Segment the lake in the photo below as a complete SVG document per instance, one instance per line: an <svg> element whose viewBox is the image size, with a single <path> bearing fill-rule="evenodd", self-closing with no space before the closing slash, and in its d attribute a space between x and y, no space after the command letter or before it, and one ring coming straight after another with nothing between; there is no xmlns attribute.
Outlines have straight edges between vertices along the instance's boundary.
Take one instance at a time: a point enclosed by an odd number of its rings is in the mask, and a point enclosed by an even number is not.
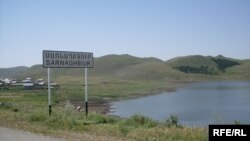
<svg viewBox="0 0 250 141"><path fill-rule="evenodd" d="M223 81L219 82L204 82L194 83L178 89L174 92L164 93L140 98L129 100L120 101L111 103L111 112L108 114L116 115L122 117L129 117L135 114L141 114L143 115L159 121L165 121L171 115L177 115L180 123L184 125L193 126L205 126L209 124L234 124L236 120L243 124L250 124L250 81L236 81L232 82Z"/></svg>

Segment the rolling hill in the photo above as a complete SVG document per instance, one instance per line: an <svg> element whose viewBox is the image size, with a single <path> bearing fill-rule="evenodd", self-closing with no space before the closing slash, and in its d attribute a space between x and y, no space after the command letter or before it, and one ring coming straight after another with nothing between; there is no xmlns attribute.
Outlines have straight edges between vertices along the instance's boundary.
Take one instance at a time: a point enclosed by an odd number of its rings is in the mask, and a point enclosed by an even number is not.
<svg viewBox="0 0 250 141"><path fill-rule="evenodd" d="M162 61L156 58L140 58L125 54L123 55L108 55L101 57L97 58L93 61L95 61L94 65L95 64L94 68L91 70L89 71L93 71L90 73L93 73L97 75L109 75L114 73L118 70L134 65L139 64L146 62L162 62Z"/></svg>
<svg viewBox="0 0 250 141"><path fill-rule="evenodd" d="M29 70L29 68L24 66L17 66L19 67L5 68L0 68L0 78L14 78L19 77L24 75L22 74Z"/></svg>
<svg viewBox="0 0 250 141"><path fill-rule="evenodd" d="M213 74L217 74L218 72L217 64L213 61L207 57L199 55L195 55L191 56L187 56L174 58L166 62L169 65L173 67L173 68L186 73L196 73Z"/></svg>
<svg viewBox="0 0 250 141"><path fill-rule="evenodd" d="M235 77L243 80L245 79L249 79L250 77L250 60L244 60L246 61L242 61L241 65L234 66L227 69L226 70L226 74L224 75L229 75L231 77Z"/></svg>
<svg viewBox="0 0 250 141"><path fill-rule="evenodd" d="M220 73L225 73L227 68L228 68L242 64L241 63L241 61L236 59L228 58L221 55L215 57L209 56L194 55L192 56L187 56L174 58L166 62L169 65L173 67L173 68L186 73L198 73L203 74L216 75Z"/></svg>
<svg viewBox="0 0 250 141"><path fill-rule="evenodd" d="M166 78L170 78L177 79L183 76L184 74L181 72L172 68L164 63L165 62L152 62L148 61L150 62L139 63L141 64L132 65L116 71L115 76L123 78L136 79L148 79L152 80Z"/></svg>
<svg viewBox="0 0 250 141"><path fill-rule="evenodd" d="M126 54L120 55L116 55L112 54L96 58L94 58L94 68L89 69L89 75L97 77L105 77L105 76L118 78L125 79L148 79L152 80L161 79L182 79L186 77L190 78L196 74L198 74L210 76L234 76L241 77L250 78L249 72L250 66L250 60L239 60L225 57L220 55L215 57L207 56L196 55L179 57L174 58L167 61L163 61L159 59L151 57L152 58L141 58L133 56ZM27 67L0 68L0 78L8 78L10 77L19 79L23 79L27 77L38 78L47 78L47 69L42 67L42 65L35 65L29 68ZM51 71L53 75L51 76L55 78L63 76L71 76L82 77L84 68L54 68Z"/></svg>

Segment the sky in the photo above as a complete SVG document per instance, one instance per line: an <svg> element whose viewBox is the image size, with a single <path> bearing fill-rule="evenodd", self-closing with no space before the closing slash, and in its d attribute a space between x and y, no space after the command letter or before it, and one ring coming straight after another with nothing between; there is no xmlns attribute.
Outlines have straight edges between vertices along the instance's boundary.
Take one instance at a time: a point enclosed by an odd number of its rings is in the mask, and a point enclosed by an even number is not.
<svg viewBox="0 0 250 141"><path fill-rule="evenodd" d="M0 68L5 68L19 66L31 66L37 64L42 64L42 51L47 50L93 52L95 58L110 54L128 54L139 57L155 57L165 61L178 56L196 55L213 56L221 55L238 59L250 59L250 0L0 0Z"/></svg>

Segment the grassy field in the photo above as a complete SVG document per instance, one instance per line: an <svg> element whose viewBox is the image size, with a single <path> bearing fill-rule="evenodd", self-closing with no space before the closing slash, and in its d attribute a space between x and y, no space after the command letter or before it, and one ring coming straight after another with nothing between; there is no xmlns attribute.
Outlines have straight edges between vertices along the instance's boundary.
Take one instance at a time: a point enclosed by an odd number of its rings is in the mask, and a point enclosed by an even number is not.
<svg viewBox="0 0 250 141"><path fill-rule="evenodd" d="M135 115L127 119L124 119L103 114L108 106L108 103L105 104L98 107L98 103L107 102L116 100L132 98L157 93L164 91L172 91L176 88L186 84L184 81L169 81L163 80L159 81L108 79L104 77L102 78L89 78L89 95L90 109L90 113L87 118L84 113L76 111L75 108L76 104L83 103L84 97L84 93L83 78L75 77L68 78L67 76L57 77L55 80L61 84L61 89L57 90L52 90L52 115L48 116L48 103L47 90L22 90L18 89L2 90L0 92L0 100L1 104L0 109L0 124L1 126L18 128L32 132L65 138L69 140L84 140L87 136L88 140L104 139L111 140L137 140L141 141L148 140L170 141L181 140L190 141L197 140L202 141L208 140L206 128L193 128L181 126L178 122L176 118L166 117L166 122L158 122L141 115Z"/></svg>
<svg viewBox="0 0 250 141"><path fill-rule="evenodd" d="M109 116L104 114L109 111L109 102L155 94L167 91L173 91L178 88L191 82L200 81L241 80L250 80L250 75L249 71L250 65L249 60L238 60L227 58L222 56L212 57L199 56L199 55L174 58L168 61L163 61L156 58L140 58L128 55L109 55L98 58L95 58L95 67L89 70L89 83L88 87L90 111L90 115L86 118L84 113L76 111L75 106L83 106L84 102L84 86L83 69L51 69L51 80L60 84L60 90L52 90L52 115L48 117L48 103L47 90L27 90L12 88L9 90L0 90L0 126L12 127L48 135L63 137L72 140L89 140L98 141L102 140L115 141L119 140L158 141L208 141L208 128L194 128L181 126L177 121L178 117L166 117L166 122L158 122L141 115L135 115L127 119ZM35 79L47 77L47 70L40 65L35 65L29 68L25 67L20 67L5 69L0 69L0 76L3 78L9 76L15 77L21 80L27 77L31 77Z"/></svg>

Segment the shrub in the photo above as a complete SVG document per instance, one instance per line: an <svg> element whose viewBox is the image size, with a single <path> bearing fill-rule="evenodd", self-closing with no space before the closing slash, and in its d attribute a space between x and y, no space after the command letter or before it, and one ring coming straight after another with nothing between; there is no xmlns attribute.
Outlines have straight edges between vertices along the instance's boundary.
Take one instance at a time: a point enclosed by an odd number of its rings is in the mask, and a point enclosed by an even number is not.
<svg viewBox="0 0 250 141"><path fill-rule="evenodd" d="M169 127L175 126L176 127L181 127L181 125L179 123L177 115L169 115L171 116L167 119L166 120L166 126Z"/></svg>
<svg viewBox="0 0 250 141"><path fill-rule="evenodd" d="M60 113L54 112L51 116L50 115L46 121L47 125L52 128L55 129L72 129L79 125L76 119L75 118L75 117L67 115L66 117L65 114L66 113Z"/></svg>
<svg viewBox="0 0 250 141"><path fill-rule="evenodd" d="M240 125L242 123L238 120L236 120L233 122L237 125Z"/></svg>
<svg viewBox="0 0 250 141"><path fill-rule="evenodd" d="M145 127L153 127L157 126L157 122L156 122L149 118L142 115L141 115L135 114L137 115L134 115L131 117L127 119L123 122L124 125L138 127L142 126Z"/></svg>
<svg viewBox="0 0 250 141"><path fill-rule="evenodd" d="M16 108L13 108L12 111L14 112L18 112L20 110Z"/></svg>
<svg viewBox="0 0 250 141"><path fill-rule="evenodd" d="M88 117L88 120L90 120L95 123L113 123L117 121L118 121L118 119L114 117L101 114L97 113L90 113Z"/></svg>
<svg viewBox="0 0 250 141"><path fill-rule="evenodd" d="M90 120L94 122L95 123L107 123L107 122L106 118L102 115L98 114L93 114L93 113L89 115L88 118Z"/></svg>

